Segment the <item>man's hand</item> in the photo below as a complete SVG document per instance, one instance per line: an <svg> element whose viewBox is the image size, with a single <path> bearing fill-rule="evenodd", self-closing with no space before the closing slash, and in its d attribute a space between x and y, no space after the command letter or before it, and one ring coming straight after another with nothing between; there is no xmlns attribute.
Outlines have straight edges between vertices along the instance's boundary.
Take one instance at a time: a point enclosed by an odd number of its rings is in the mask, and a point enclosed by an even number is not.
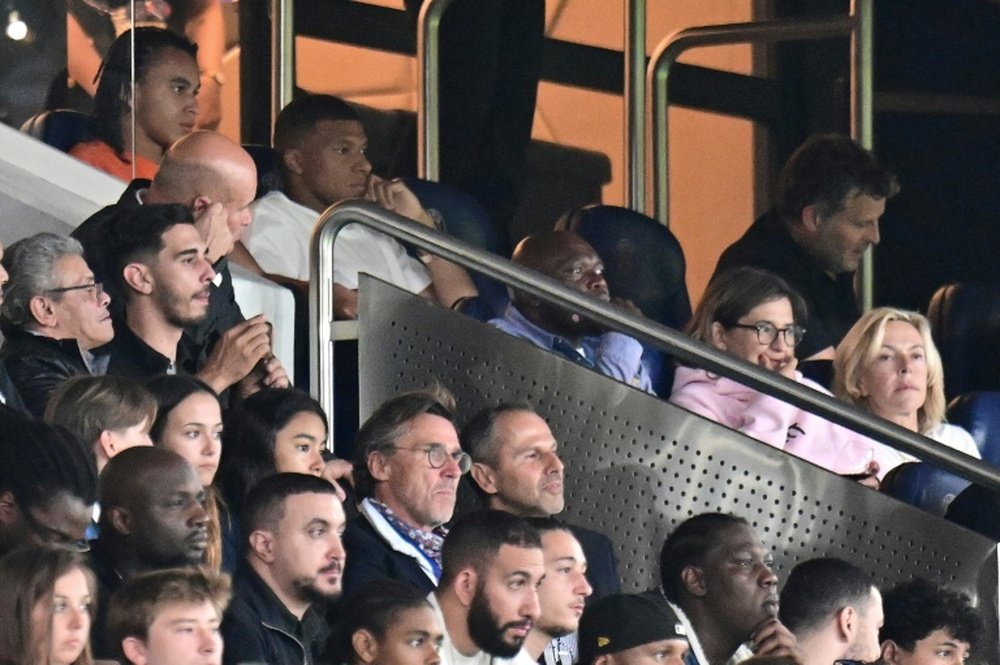
<svg viewBox="0 0 1000 665"><path fill-rule="evenodd" d="M232 251L235 241L226 221L228 216L222 204L216 202L195 210L194 215L195 226L206 245L206 257L213 264Z"/></svg>
<svg viewBox="0 0 1000 665"><path fill-rule="evenodd" d="M265 388L286 388L290 386L286 371L280 361L274 355L268 355L255 365L253 370L245 377L237 382L238 395L244 399Z"/></svg>
<svg viewBox="0 0 1000 665"><path fill-rule="evenodd" d="M434 222L420 203L415 194L399 179L387 181L373 175L369 178L368 189L366 199L374 202L383 208L409 218L430 228L435 228Z"/></svg>
<svg viewBox="0 0 1000 665"><path fill-rule="evenodd" d="M358 318L358 291L350 289L334 282L333 292L334 302L334 313L335 319L342 320L353 320Z"/></svg>
<svg viewBox="0 0 1000 665"><path fill-rule="evenodd" d="M785 656L793 658L799 663L803 663L803 657L799 650L795 636L776 618L770 618L758 626L751 637L751 647L755 655L770 656Z"/></svg>
<svg viewBox="0 0 1000 665"><path fill-rule="evenodd" d="M271 328L264 315L258 315L232 327L223 334L213 348L204 366L197 375L219 393L247 377L260 361L271 354L270 332ZM269 370L263 377L264 384L270 376L273 382L280 382L280 376L285 375L282 367L279 374L272 376ZM287 376L284 376L284 384L287 385Z"/></svg>

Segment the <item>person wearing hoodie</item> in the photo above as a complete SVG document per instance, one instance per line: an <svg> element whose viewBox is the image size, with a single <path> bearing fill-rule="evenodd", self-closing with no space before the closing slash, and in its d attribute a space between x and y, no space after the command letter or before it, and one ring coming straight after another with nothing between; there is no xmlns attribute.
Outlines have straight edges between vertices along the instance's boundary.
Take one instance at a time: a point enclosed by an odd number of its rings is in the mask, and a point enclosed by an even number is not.
<svg viewBox="0 0 1000 665"><path fill-rule="evenodd" d="M903 457L891 448L764 393L701 369L679 366L676 371L670 402L839 474L856 478L872 488L893 467L903 462ZM803 298L781 278L763 269L744 267L720 275L710 283L686 331L694 338L813 389L829 394L828 390L798 373L794 349L806 332L797 322L806 320L806 307Z"/></svg>

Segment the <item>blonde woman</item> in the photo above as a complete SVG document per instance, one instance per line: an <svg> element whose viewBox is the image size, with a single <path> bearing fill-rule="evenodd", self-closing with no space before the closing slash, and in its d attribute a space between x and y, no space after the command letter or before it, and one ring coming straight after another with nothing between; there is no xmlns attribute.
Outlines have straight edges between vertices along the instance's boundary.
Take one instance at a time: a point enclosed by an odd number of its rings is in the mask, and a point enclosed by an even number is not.
<svg viewBox="0 0 1000 665"><path fill-rule="evenodd" d="M944 422L946 404L944 394L942 361L932 339L928 320L919 313L885 307L870 310L851 328L837 348L834 364L835 371L834 390L837 397L894 423L976 458L982 457L970 434L962 428ZM902 461L914 461L913 457L900 453Z"/></svg>

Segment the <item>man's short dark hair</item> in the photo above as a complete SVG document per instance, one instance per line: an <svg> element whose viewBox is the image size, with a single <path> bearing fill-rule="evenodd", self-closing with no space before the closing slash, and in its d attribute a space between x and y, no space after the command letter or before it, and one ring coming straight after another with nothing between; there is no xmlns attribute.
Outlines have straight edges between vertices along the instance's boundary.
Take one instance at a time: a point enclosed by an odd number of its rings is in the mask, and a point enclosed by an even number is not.
<svg viewBox="0 0 1000 665"><path fill-rule="evenodd" d="M517 412L523 412L536 413L535 409L526 401L503 402L496 406L484 408L475 414L463 427L460 433L460 439L463 450L468 453L474 462L495 466L497 457L497 439L496 426L499 419L508 413Z"/></svg>
<svg viewBox="0 0 1000 665"><path fill-rule="evenodd" d="M526 521L538 532L540 536L553 531L564 531L572 535L572 529L564 522L554 517L548 516L543 517L525 517Z"/></svg>
<svg viewBox="0 0 1000 665"><path fill-rule="evenodd" d="M288 497L304 494L328 494L338 496L335 487L328 481L317 476L295 473L280 473L262 479L250 490L243 504L242 525L245 547L249 546L247 539L253 532L261 529L274 531L285 515L285 501Z"/></svg>
<svg viewBox="0 0 1000 665"><path fill-rule="evenodd" d="M134 637L147 642L149 628L166 605L199 605L207 601L214 607L220 619L229 602L231 594L231 583L228 575L216 573L204 568L177 568L160 570L137 575L127 580L124 585L111 596L107 617L107 632L120 660L125 663L129 662L121 650L122 641L128 637Z"/></svg>
<svg viewBox="0 0 1000 665"><path fill-rule="evenodd" d="M829 216L841 210L848 195L855 192L879 199L889 199L899 191L899 184L896 176L881 166L871 152L863 148L850 138L841 134L812 135L795 151L785 164L779 179L778 208L781 218L797 220L806 206L818 205L820 216Z"/></svg>
<svg viewBox="0 0 1000 665"><path fill-rule="evenodd" d="M704 513L690 518L679 525L666 539L661 550L660 559L660 569L662 590L667 599L676 604L680 602L682 588L681 573L686 567L702 565L708 552L719 542L719 534L736 526L749 525L746 520L735 515L720 513Z"/></svg>
<svg viewBox="0 0 1000 665"><path fill-rule="evenodd" d="M178 204L150 204L133 207L120 205L104 227L111 234L105 239L113 249L113 261L110 262L113 267L115 284L127 294L129 290L124 282L123 271L124 267L134 261L151 261L164 247L162 236L171 228L178 224L194 224L191 208Z"/></svg>
<svg viewBox="0 0 1000 665"><path fill-rule="evenodd" d="M273 142L275 150L280 154L287 150L297 148L307 139L317 123L324 120L337 121L343 120L360 122L360 116L348 103L336 96L325 94L316 94L301 97L292 101L281 110L276 120L275 125Z"/></svg>
<svg viewBox="0 0 1000 665"><path fill-rule="evenodd" d="M438 387L434 389L404 393L383 403L362 426L357 436L354 446L354 476L356 496L359 500L371 496L374 488L374 481L368 469L368 458L374 453L391 454L399 438L405 434L405 429L412 420L423 414L436 415L453 423L454 398L443 388Z"/></svg>
<svg viewBox="0 0 1000 665"><path fill-rule="evenodd" d="M984 636L985 627L982 619L967 595L956 590L940 586L926 579L916 578L896 586L883 595L884 623L879 635L880 641L891 640L907 651L913 651L917 643L937 630L943 630L953 638L968 643L974 651Z"/></svg>
<svg viewBox="0 0 1000 665"><path fill-rule="evenodd" d="M92 448L65 429L23 417L8 409L0 411L0 493L10 492L21 511L42 506L56 495L64 493L80 499L87 506L97 501L98 477Z"/></svg>
<svg viewBox="0 0 1000 665"><path fill-rule="evenodd" d="M442 550L442 574L439 589L450 585L462 570L471 567L480 575L490 566L503 545L525 548L542 548L541 539L537 530L524 519L503 511L481 510L465 514L454 523L444 543Z"/></svg>
<svg viewBox="0 0 1000 665"><path fill-rule="evenodd" d="M871 577L861 569L843 560L831 557L813 559L797 564L791 571L780 594L779 617L782 623L795 634L806 633L825 624L840 610L850 606L862 611L871 597L871 592L875 585Z"/></svg>

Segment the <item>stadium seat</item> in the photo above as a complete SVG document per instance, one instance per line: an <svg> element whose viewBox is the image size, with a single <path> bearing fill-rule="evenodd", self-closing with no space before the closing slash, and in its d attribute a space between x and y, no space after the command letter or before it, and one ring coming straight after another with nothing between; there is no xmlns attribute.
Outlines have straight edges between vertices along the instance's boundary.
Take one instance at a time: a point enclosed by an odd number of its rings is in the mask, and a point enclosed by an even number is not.
<svg viewBox="0 0 1000 665"><path fill-rule="evenodd" d="M691 307L685 280L686 265L682 249L670 230L651 218L629 209L616 206L594 204L576 208L563 215L556 223L555 230L570 230L584 238L597 252L605 263L605 276L612 294L634 302L646 317L675 329L684 328L691 316ZM647 347L645 360L653 380L655 392L660 395L669 395L673 380L673 363L658 349Z"/></svg>
<svg viewBox="0 0 1000 665"><path fill-rule="evenodd" d="M1000 467L1000 391L980 391L961 395L952 400L948 407L947 418L950 423L960 426L969 432L975 441L984 461Z"/></svg>
<svg viewBox="0 0 1000 665"><path fill-rule="evenodd" d="M898 466L887 473L880 486L880 491L902 501L943 517L956 496L969 486L971 482L947 471L926 463L912 462Z"/></svg>
<svg viewBox="0 0 1000 665"><path fill-rule="evenodd" d="M981 283L954 283L939 288L930 301L928 313L935 342L941 354L945 370L945 390L947 399L969 392L1000 390L1000 285Z"/></svg>
<svg viewBox="0 0 1000 665"><path fill-rule="evenodd" d="M63 152L67 152L76 144L88 139L93 135L89 116L77 111L65 109L59 109L41 112L33 116L23 123L21 131Z"/></svg>

